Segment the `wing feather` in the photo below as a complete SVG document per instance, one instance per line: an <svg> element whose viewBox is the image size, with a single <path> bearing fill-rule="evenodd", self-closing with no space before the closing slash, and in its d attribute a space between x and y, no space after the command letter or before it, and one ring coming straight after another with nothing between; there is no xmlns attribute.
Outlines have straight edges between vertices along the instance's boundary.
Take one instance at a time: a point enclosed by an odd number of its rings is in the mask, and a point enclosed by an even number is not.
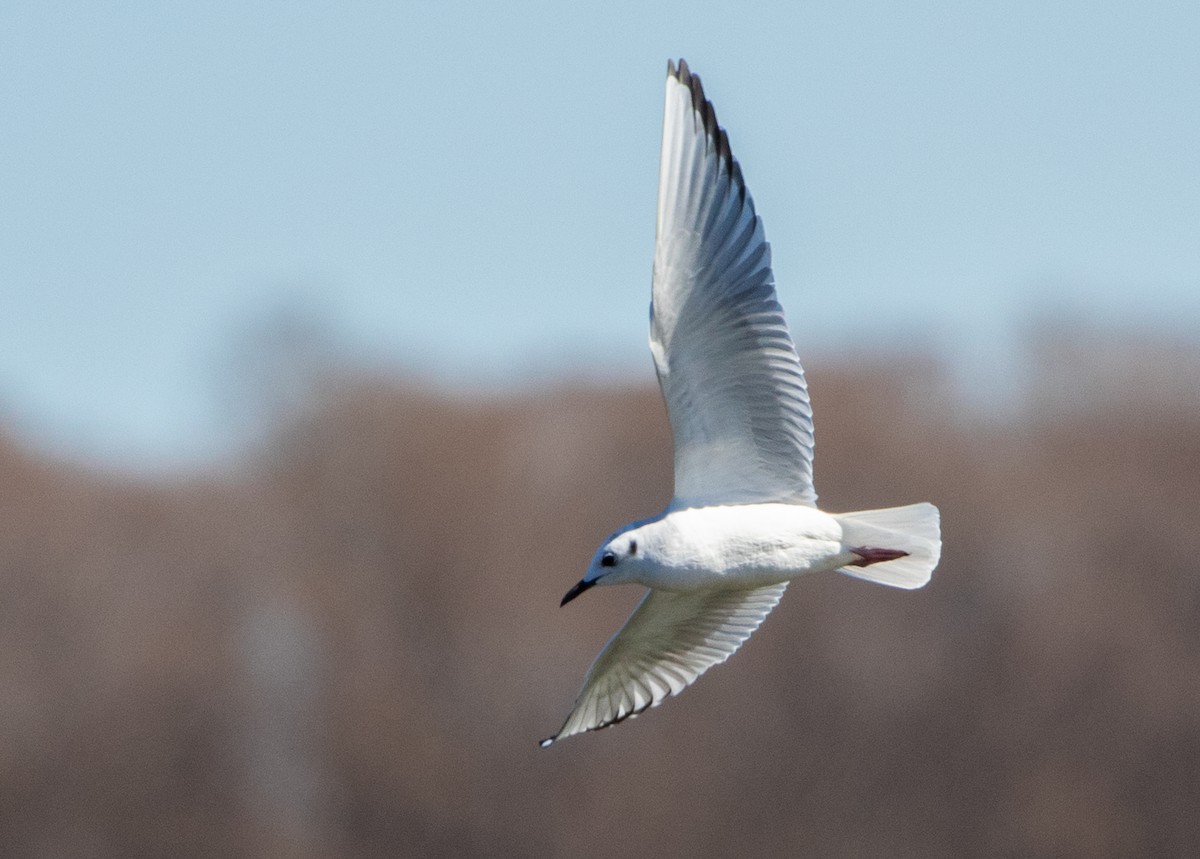
<svg viewBox="0 0 1200 859"><path fill-rule="evenodd" d="M571 713L558 733L542 742L543 747L571 735L616 724L662 702L670 695L677 695L711 667L728 659L753 633L779 601L788 583L759 588L679 592L650 589L622 629L611 639L590 668Z"/></svg>
<svg viewBox="0 0 1200 859"><path fill-rule="evenodd" d="M775 501L815 504L812 476L813 431L807 384L774 289L769 245L729 143L699 80L681 59L678 68L669 63L660 168L657 234L652 293L650 346L670 418L675 448L675 508L710 503L747 503Z"/></svg>

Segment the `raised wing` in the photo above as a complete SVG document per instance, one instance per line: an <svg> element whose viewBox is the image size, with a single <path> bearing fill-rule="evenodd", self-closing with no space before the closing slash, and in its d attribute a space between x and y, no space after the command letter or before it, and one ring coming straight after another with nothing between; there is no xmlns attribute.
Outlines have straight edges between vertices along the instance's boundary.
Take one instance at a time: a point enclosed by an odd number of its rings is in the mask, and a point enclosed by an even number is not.
<svg viewBox="0 0 1200 859"><path fill-rule="evenodd" d="M776 501L816 504L812 480L813 430L807 385L774 290L769 247L742 174L699 80L681 59L678 67L668 64L657 217L657 233L652 292L650 346L668 411L674 439L675 508L704 504Z"/></svg>
<svg viewBox="0 0 1200 859"><path fill-rule="evenodd" d="M696 592L649 591L622 629L611 639L590 668L573 709L560 731L540 744L545 747L562 738L618 723L662 702L669 695L678 694L712 666L726 660L745 642L779 601L788 583L761 588Z"/></svg>

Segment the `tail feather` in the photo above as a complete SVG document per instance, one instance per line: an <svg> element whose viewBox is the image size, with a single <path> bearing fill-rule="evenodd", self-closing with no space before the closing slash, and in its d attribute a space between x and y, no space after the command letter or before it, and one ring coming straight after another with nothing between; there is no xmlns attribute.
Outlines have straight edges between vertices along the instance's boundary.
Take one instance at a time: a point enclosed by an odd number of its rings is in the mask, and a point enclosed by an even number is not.
<svg viewBox="0 0 1200 859"><path fill-rule="evenodd" d="M856 512L834 515L843 528L843 542L852 546L868 546L906 551L908 556L863 567L842 567L837 571L849 576L904 589L920 588L928 582L940 558L941 547L940 528L940 515L937 507L927 502L900 507Z"/></svg>

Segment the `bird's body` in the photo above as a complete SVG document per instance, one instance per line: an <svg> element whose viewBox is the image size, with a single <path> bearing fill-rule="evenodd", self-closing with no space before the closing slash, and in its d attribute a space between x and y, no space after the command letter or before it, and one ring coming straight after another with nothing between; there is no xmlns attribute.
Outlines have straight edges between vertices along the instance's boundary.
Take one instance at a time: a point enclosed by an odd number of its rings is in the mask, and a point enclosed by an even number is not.
<svg viewBox="0 0 1200 859"><path fill-rule="evenodd" d="M832 571L904 589L924 586L938 561L941 547L938 509L929 503L835 515L818 510L812 480L813 427L807 384L775 293L768 243L741 172L700 81L682 61L668 64L651 309L650 349L670 417L675 455L675 496L662 515L632 524L612 535L597 551L584 577L563 598L562 605L597 585L636 584L650 588L637 609L592 664L572 712L558 733L541 744L620 722L683 690L708 668L730 657L760 624L795 577Z"/></svg>
<svg viewBox="0 0 1200 859"><path fill-rule="evenodd" d="M612 584L630 583L676 591L694 591L712 588L745 588L775 585L809 573L835 570L852 562L855 557L842 542L842 530L835 517L811 507L778 502L744 505L718 505L686 508L672 511L624 532L611 543L626 554L614 568ZM636 541L637 551L630 556L628 546Z"/></svg>

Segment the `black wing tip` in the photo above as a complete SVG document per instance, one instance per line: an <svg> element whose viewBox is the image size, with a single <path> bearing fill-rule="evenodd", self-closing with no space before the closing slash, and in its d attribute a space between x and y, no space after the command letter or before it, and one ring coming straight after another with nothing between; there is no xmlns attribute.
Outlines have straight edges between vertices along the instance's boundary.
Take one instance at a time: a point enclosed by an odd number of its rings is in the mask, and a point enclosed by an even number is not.
<svg viewBox="0 0 1200 859"><path fill-rule="evenodd" d="M641 707L619 715L593 726L585 728L582 733L596 732L622 723L635 718L652 707L656 706L665 698L658 701L649 701ZM544 749L549 748L561 738L561 733L543 739L538 742L539 748Z"/></svg>
<svg viewBox="0 0 1200 859"><path fill-rule="evenodd" d="M700 76L691 71L685 59L680 58L677 66L669 58L668 63L668 75L675 78L679 83L688 88L691 95L693 109L703 124L707 136L712 143L724 165L729 178L736 183L740 194L744 195L744 183L740 168L733 156L726 131L720 127L712 102L706 98Z"/></svg>

